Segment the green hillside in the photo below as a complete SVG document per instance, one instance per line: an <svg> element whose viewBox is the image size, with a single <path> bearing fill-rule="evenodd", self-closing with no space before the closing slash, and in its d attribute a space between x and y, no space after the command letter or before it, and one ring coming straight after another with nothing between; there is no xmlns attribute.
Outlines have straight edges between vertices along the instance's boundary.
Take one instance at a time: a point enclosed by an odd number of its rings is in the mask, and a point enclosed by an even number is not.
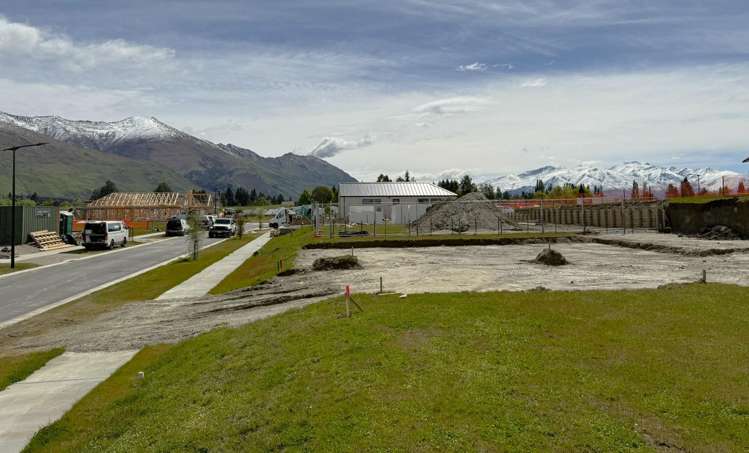
<svg viewBox="0 0 749 453"><path fill-rule="evenodd" d="M187 190L195 186L189 180L173 171L151 162L143 162L128 158L79 147L52 140L47 137L22 129L8 126L0 130L0 146L4 147L31 142L49 142L47 146L17 151L17 192L21 194L30 194L35 192L42 196L87 199L93 189L102 186L107 179L113 180L121 191L151 191L161 182L167 182L173 190ZM11 189L11 153L7 152L0 154L0 193L8 193Z"/></svg>

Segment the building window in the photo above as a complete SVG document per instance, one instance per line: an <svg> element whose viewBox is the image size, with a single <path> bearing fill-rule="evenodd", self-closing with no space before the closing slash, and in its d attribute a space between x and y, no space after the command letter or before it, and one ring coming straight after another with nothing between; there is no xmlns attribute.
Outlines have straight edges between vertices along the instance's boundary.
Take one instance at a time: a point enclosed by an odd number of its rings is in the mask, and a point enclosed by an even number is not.
<svg viewBox="0 0 749 453"><path fill-rule="evenodd" d="M400 204L400 199L398 198L393 198L392 200L392 204Z"/></svg>
<svg viewBox="0 0 749 453"><path fill-rule="evenodd" d="M427 198L419 198L418 201L418 203L429 203L429 199Z"/></svg>

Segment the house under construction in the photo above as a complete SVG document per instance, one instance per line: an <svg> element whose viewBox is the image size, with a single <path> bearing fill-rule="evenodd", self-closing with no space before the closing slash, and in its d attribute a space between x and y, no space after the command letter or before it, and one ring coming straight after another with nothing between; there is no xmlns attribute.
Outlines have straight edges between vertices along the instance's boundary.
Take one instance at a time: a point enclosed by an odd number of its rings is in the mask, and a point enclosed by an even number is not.
<svg viewBox="0 0 749 453"><path fill-rule="evenodd" d="M213 193L193 192L180 193L176 192L150 192L144 193L116 192L93 201L88 204L86 208L82 210L80 217L87 220L100 220L155 221L167 220L172 217L195 212L202 214L214 213L216 209L216 201Z"/></svg>

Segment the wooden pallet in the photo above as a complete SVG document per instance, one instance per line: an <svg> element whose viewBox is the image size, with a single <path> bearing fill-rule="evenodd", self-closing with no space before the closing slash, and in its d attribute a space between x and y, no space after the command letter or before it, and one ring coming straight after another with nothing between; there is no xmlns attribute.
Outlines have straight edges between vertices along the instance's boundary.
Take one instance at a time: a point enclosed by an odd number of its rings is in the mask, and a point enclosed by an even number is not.
<svg viewBox="0 0 749 453"><path fill-rule="evenodd" d="M44 251L54 250L69 247L69 244L66 244L57 233L44 230L29 233L34 245Z"/></svg>

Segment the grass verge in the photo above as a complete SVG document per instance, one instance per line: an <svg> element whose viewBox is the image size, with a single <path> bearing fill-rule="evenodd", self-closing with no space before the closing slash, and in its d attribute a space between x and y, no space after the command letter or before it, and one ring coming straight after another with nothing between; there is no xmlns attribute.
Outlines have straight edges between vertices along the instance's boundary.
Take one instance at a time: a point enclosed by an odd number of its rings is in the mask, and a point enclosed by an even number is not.
<svg viewBox="0 0 749 453"><path fill-rule="evenodd" d="M51 328L63 328L70 323L90 319L129 302L153 299L211 265L252 240L257 235L246 235L241 239L233 238L201 251L198 261L180 260L142 274L41 314L3 330L4 335L0 339L0 354L6 346L11 347L15 337L38 335Z"/></svg>
<svg viewBox="0 0 749 453"><path fill-rule="evenodd" d="M11 384L21 381L43 366L50 360L65 352L62 348L57 348L48 351L36 352L20 355L0 358L0 392Z"/></svg>
<svg viewBox="0 0 749 453"><path fill-rule="evenodd" d="M749 444L749 297L745 287L695 284L654 290L620 291L427 294L400 299L396 296L360 296L357 300L364 310L350 319L339 319L340 299L310 306L235 329L219 329L174 346L148 364L144 382L124 385L125 392L107 394L107 381L81 401L66 417L37 434L28 451L158 450L223 451L252 450L361 451L478 451L615 451L634 450L739 451ZM130 367L124 378L130 378L139 367Z"/></svg>
<svg viewBox="0 0 749 453"><path fill-rule="evenodd" d="M80 435L91 431L91 427L98 423L97 414L104 410L114 401L121 401L126 400L138 391L145 381L136 378L137 373L141 371L145 372L145 379L150 379L150 374L152 367L165 353L171 349L172 345L157 345L144 348L111 376L87 394L83 401L78 403L56 423L39 431L23 451L35 451L39 450L56 451L76 451ZM86 446L91 450L97 450L92 446ZM49 447L54 442L54 448Z"/></svg>
<svg viewBox="0 0 749 453"><path fill-rule="evenodd" d="M250 286L272 279L279 271L278 264L279 260L284 259L284 267L288 269L292 268L298 251L311 240L313 233L311 227L303 227L289 234L274 238L264 246L253 256L247 260L209 292L213 294L222 294L233 290Z"/></svg>
<svg viewBox="0 0 749 453"><path fill-rule="evenodd" d="M310 239L303 247L313 249L318 248L368 248L391 247L397 248L410 247L457 246L498 245L507 245L530 241L547 242L554 242L562 238L567 239L576 237L576 233L559 233L521 232L519 233L507 233L502 235L492 234L466 234L411 236L390 236L386 238L381 236L355 237L348 238L336 237L332 239L324 237Z"/></svg>
<svg viewBox="0 0 749 453"><path fill-rule="evenodd" d="M15 269L11 269L9 264L4 264L0 265L0 275L8 274L10 273L33 268L39 266L32 263L15 263Z"/></svg>

